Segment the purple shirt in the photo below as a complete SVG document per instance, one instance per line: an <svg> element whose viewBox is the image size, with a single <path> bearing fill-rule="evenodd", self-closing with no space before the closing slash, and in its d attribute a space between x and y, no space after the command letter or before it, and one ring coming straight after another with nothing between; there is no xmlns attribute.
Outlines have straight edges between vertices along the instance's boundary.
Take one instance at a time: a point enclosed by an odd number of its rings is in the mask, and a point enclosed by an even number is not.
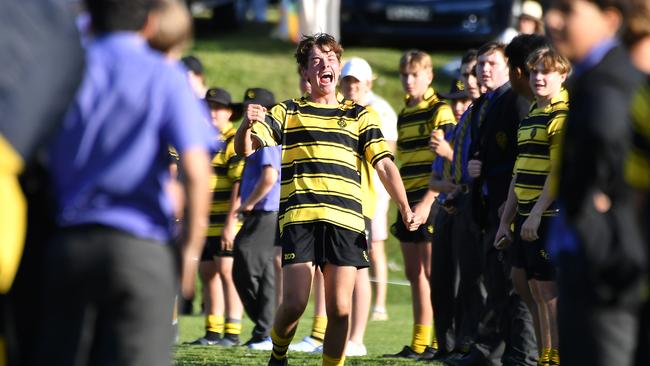
<svg viewBox="0 0 650 366"><path fill-rule="evenodd" d="M185 76L176 65L166 62L160 54L150 49L140 36L131 32L118 32L98 37L89 44L86 53L87 63L83 82L51 146L51 168L54 192L58 202L58 222L63 227L87 224L100 224L116 228L142 238L165 241L171 237L172 206L165 189L169 176L168 146L172 146L181 154L191 148L202 148L207 150L206 135L210 133L203 120L204 116Z"/></svg>
<svg viewBox="0 0 650 366"><path fill-rule="evenodd" d="M266 147L259 149L247 158L245 167L243 172L240 189L241 202L244 202L252 193L261 175L262 171L266 166L270 166L281 173L281 145L276 146ZM280 187L280 176L278 173L278 178L273 187L265 197L255 204L254 210L265 211L278 211L279 207Z"/></svg>

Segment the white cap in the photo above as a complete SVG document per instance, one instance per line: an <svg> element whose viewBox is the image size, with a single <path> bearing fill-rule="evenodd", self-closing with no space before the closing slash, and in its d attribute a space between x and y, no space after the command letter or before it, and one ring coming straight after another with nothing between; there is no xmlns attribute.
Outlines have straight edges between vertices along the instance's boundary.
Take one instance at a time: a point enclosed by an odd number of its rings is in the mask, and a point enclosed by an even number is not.
<svg viewBox="0 0 650 366"><path fill-rule="evenodd" d="M352 58L344 64L340 77L341 79L347 76L351 76L355 78L360 81L368 81L372 80L372 71L370 66L365 60L360 58L356 57Z"/></svg>
<svg viewBox="0 0 650 366"><path fill-rule="evenodd" d="M523 15L531 17L536 19L541 20L543 15L543 10L541 6L538 2L530 0L528 0L523 2L521 9L521 15Z"/></svg>

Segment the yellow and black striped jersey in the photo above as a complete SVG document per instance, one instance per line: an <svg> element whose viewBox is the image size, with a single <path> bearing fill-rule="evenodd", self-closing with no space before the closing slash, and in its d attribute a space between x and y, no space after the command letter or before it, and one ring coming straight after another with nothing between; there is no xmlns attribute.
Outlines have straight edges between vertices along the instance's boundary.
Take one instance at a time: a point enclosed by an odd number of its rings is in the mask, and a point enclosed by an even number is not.
<svg viewBox="0 0 650 366"><path fill-rule="evenodd" d="M627 182L633 187L640 190L646 191L650 191L650 81L637 92L633 100L631 111L633 124L633 133L632 146L625 164L625 177Z"/></svg>
<svg viewBox="0 0 650 366"><path fill-rule="evenodd" d="M397 158L401 161L400 173L406 190L409 203L415 203L419 202L427 190L430 175L432 171L432 164L435 159L436 155L429 147L429 141L432 130L439 129L447 130L454 127L456 123L455 117L451 108L447 103L439 99L433 88L429 88L425 94L423 100L416 105L404 107L398 116L397 127L398 131L397 150Z"/></svg>
<svg viewBox="0 0 650 366"><path fill-rule="evenodd" d="M210 190L212 193L212 201L210 207L210 219L207 236L221 236L227 214L230 208L230 200L233 184L241 180L245 160L236 155L234 148L234 136L237 130L230 122L227 127L223 129L221 139L226 142L225 148L217 152L214 156L211 162L213 173L210 178Z"/></svg>
<svg viewBox="0 0 650 366"><path fill-rule="evenodd" d="M567 117L569 108L568 103L569 99L567 90L562 89L559 95L552 99L549 105L539 108L534 103L527 117L520 123L518 131L518 153L514 168L516 178L514 190L517 198L519 215L528 216L541 194L546 180L554 169L553 165L557 164L559 157L559 151L563 127ZM552 216L559 213L554 201L542 215L546 216Z"/></svg>
<svg viewBox="0 0 650 366"><path fill-rule="evenodd" d="M264 147L282 143L282 163L279 219L281 232L286 225L316 222L325 222L360 233L364 233L365 225L363 215L363 195L361 183L361 172L364 159L373 166L381 159L392 155L376 121L376 115L369 112L366 108L348 101L335 105L329 105L313 103L304 98L288 100L273 107L267 114L264 122L256 123L253 127L253 134Z"/></svg>
<svg viewBox="0 0 650 366"><path fill-rule="evenodd" d="M372 219L376 210L377 192L375 188L375 182L373 178L375 171L374 167L365 160L363 160L360 173L361 175L361 185L363 197L362 196L363 210L362 208L363 215L367 218ZM372 116L372 120L376 122L381 130L381 120L377 111L370 106L365 107Z"/></svg>

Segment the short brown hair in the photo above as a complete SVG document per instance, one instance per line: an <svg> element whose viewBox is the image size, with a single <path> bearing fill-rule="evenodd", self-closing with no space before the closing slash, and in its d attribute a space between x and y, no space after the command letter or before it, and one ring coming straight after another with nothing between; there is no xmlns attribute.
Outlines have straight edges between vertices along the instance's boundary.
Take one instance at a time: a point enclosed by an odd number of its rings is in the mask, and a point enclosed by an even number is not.
<svg viewBox="0 0 650 366"><path fill-rule="evenodd" d="M568 74L571 70L571 65L568 59L557 52L554 48L548 47L542 47L532 52L527 59L526 64L529 70L534 68L537 64L541 62L545 70L556 71L561 74Z"/></svg>
<svg viewBox="0 0 650 366"><path fill-rule="evenodd" d="M299 66L299 70L306 69L308 66L310 50L316 45L322 50L328 49L329 51L333 51L336 55L338 60L340 61L343 50L342 46L338 43L334 37L325 33L317 33L311 36L303 35L301 40L298 45L295 54L296 60Z"/></svg>
<svg viewBox="0 0 650 366"><path fill-rule="evenodd" d="M478 49L477 53L477 57L479 57L485 54L489 54L494 52L496 51L500 52L503 56L504 58L508 58L506 57L505 48L506 48L505 44L495 41L491 41L484 44Z"/></svg>
<svg viewBox="0 0 650 366"><path fill-rule="evenodd" d="M623 32L623 41L627 47L632 46L643 38L650 36L650 2L643 0L630 0L630 7L631 9L629 18Z"/></svg>

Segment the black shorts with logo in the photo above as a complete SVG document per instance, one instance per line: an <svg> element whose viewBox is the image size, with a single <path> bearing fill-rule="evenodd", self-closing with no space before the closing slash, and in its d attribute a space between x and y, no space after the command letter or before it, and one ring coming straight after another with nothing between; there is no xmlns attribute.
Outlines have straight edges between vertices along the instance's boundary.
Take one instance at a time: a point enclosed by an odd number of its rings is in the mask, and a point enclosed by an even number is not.
<svg viewBox="0 0 650 366"><path fill-rule="evenodd" d="M322 267L326 262L339 266L353 266L359 268L369 267L368 247L364 233L359 233L324 222L313 222L311 223L291 224L284 227L280 240L282 248L282 265L311 262Z"/></svg>
<svg viewBox="0 0 650 366"><path fill-rule="evenodd" d="M431 243L433 239L434 233L435 218L440 207L440 205L435 201L432 205L429 215L425 223L422 223L418 229L414 231L409 231L404 224L402 220L401 214L398 209L395 222L391 227L391 232L400 242L419 243L426 242ZM415 205L411 205L412 208Z"/></svg>
<svg viewBox="0 0 650 366"><path fill-rule="evenodd" d="M527 217L517 214L515 222L515 227L513 249L512 254L513 258L512 263L513 267L522 268L526 271L527 278L542 281L554 281L556 278L556 269L550 258L545 246L547 238L548 226L550 217L542 216L538 230L538 239L532 242L521 240L521 228Z"/></svg>
<svg viewBox="0 0 650 366"><path fill-rule="evenodd" d="M233 257L233 250L221 250L221 236L207 236L205 244L201 256L201 262L209 261L214 260L215 257Z"/></svg>

